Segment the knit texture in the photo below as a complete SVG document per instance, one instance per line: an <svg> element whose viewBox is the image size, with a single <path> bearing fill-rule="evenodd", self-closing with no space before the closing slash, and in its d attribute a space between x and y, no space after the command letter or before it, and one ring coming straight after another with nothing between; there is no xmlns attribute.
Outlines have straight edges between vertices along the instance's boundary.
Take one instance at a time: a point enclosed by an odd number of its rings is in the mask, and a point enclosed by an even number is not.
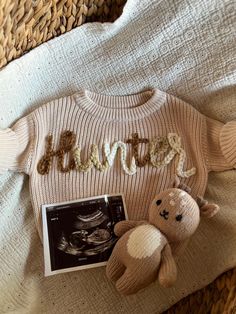
<svg viewBox="0 0 236 314"><path fill-rule="evenodd" d="M19 119L48 101L76 92L82 87L96 92L112 95L125 95L135 93L153 87L166 91L183 99L207 116L225 123L236 119L235 31L235 1L213 0L178 0L174 1L128 0L121 16L115 23L88 23L42 45L7 65L0 73L0 127L4 129L12 125ZM103 267L44 278L42 249L35 226L32 207L29 196L29 183L28 176L21 173L6 172L0 178L0 235L1 243L0 270L1 286L0 305L3 313L46 313L55 314L68 312L77 313L128 313L137 314L162 312L182 298L207 285L223 272L236 266L236 193L236 170L220 172L210 172L205 198L220 205L220 211L212 220L202 219L198 229L178 263L178 279L174 288L163 289L157 284L132 297L122 298L108 281ZM193 305L193 312L200 312Z"/></svg>
<svg viewBox="0 0 236 314"><path fill-rule="evenodd" d="M231 137L232 122L229 126L229 133L223 124L205 117L189 105L178 99L157 89L153 89L136 94L123 96L114 96L100 95L91 91L83 90L71 96L55 100L44 105L18 121L12 128L13 132L3 130L1 137L6 151L1 155L0 164L0 170L5 169L8 160L10 170L23 171L30 175L30 186L32 202L34 209L36 226L42 239L41 214L41 204L56 203L109 193L124 193L129 218L133 220L147 219L148 210L150 202L158 192L170 187L175 175L179 175L184 183L191 187L193 197L203 196L206 188L208 171L213 170L225 170L233 168L236 158L235 149L229 150L228 142ZM145 156L145 162L138 166L135 164ZM229 163L223 155L229 156ZM11 150L13 146L17 148L15 152ZM224 127L224 133L221 137L221 131ZM91 147L95 150L92 154ZM222 149L226 148L226 154Z"/></svg>
<svg viewBox="0 0 236 314"><path fill-rule="evenodd" d="M176 261L179 257L176 250L177 246L181 250L183 246L195 232L199 224L200 220L201 205L196 202L187 191L190 192L190 188L180 183L178 176L173 185L176 188L170 188L159 193L151 203L148 212L148 218L145 222L137 221L121 221L116 224L114 230L115 234L121 236L114 248L106 266L106 273L109 279L115 282L117 290L121 293L126 295L136 293L158 279L160 284L165 287L170 287L174 285L177 275ZM217 213L218 208L212 204L208 207L210 217ZM207 200L201 199L202 206L207 206ZM204 212L207 212L205 207ZM185 190L179 188L185 188Z"/></svg>

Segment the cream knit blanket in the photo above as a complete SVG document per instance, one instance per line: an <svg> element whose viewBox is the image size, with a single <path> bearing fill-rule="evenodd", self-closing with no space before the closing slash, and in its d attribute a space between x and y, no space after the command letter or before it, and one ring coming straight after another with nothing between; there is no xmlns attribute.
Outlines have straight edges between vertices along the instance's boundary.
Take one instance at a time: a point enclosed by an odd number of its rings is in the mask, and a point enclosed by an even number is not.
<svg viewBox="0 0 236 314"><path fill-rule="evenodd" d="M42 104L54 98L73 93L80 87L111 95L136 93L149 87L155 87L176 95L190 103L206 115L225 122L236 118L236 106L235 9L235 1L213 0L138 1L128 0L121 17L114 23L98 23L86 24L35 49L18 60L11 63L0 72L0 128L9 127L17 119ZM0 234L1 244L0 267L0 313L58 313L159 313L190 293L205 286L223 272L236 265L236 171L228 171L209 175L209 186L206 197L220 205L222 210L214 219L201 222L200 228L192 239L186 252L179 261L180 274L176 286L171 289L161 289L157 283L136 295L124 298L117 294L113 285L106 280L104 268L76 272L44 278L42 248L34 223L29 197L28 178L21 174L8 173L0 178Z"/></svg>

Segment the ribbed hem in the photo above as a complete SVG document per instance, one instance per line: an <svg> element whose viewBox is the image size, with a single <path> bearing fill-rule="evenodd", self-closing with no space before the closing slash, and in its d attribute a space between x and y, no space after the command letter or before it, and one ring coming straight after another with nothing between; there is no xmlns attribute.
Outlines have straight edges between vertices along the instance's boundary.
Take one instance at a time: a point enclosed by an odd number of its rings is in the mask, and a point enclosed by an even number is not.
<svg viewBox="0 0 236 314"><path fill-rule="evenodd" d="M233 167L234 168L236 168L236 121L232 121L227 123L223 126L220 136L220 142L222 150L223 153L226 159Z"/></svg>
<svg viewBox="0 0 236 314"><path fill-rule="evenodd" d="M83 110L93 115L102 120L107 121L127 121L140 119L144 118L149 115L158 110L164 103L166 99L166 94L158 89L153 89L145 91L139 93L128 95L116 96L112 95L98 94L94 92L86 90L81 90L74 94L74 98L77 105Z"/></svg>
<svg viewBox="0 0 236 314"><path fill-rule="evenodd" d="M6 171L8 170L9 165L10 165L14 162L16 157L19 150L19 142L18 142L16 134L9 128L8 128L4 130L0 130L0 174L2 174Z"/></svg>

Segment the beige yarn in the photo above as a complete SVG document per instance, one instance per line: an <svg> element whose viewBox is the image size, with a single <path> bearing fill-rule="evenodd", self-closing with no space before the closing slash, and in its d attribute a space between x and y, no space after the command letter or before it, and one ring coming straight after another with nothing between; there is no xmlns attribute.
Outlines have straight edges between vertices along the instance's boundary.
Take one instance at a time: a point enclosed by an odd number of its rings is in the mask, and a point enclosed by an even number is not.
<svg viewBox="0 0 236 314"><path fill-rule="evenodd" d="M168 188L170 182L176 174L182 177L183 182L192 188L192 194L194 198L204 195L207 182L208 171L215 169L231 169L234 165L230 163L235 152L232 146L228 146L228 139L231 139L232 123L227 134L227 126L216 121L210 120L182 101L157 89L153 89L140 93L123 97L105 96L90 92L90 98L83 90L79 94L53 101L37 109L29 115L21 119L11 129L0 132L0 143L4 143L0 156L0 172L10 169L25 172L31 176L32 203L35 211L36 226L41 237L41 204L65 201L93 196L106 193L124 193L129 218L135 220L143 219L147 217L150 198L154 198L159 189ZM136 131L144 138L149 139L158 138L155 143L146 143L150 149L150 162L143 167L136 166L130 145L125 141ZM98 143L104 144L104 159L102 163L99 158ZM192 125L189 121L194 121L194 133L190 144L186 136L186 129L190 130L187 137L191 136ZM144 144L140 147L140 157L147 153ZM175 109L179 111L178 119L173 120L172 116ZM171 129L165 130L161 125L170 125L169 119L172 119ZM154 160L153 156L163 159L163 163ZM106 103L113 103L113 108L106 107ZM86 151L91 156L86 158ZM122 110L124 103L127 109ZM84 155L82 159L80 153Z"/></svg>
<svg viewBox="0 0 236 314"><path fill-rule="evenodd" d="M188 193L178 188L173 188L166 190L155 196L149 208L149 216L147 221L121 221L115 225L115 233L121 237L116 244L106 268L106 273L109 279L115 282L118 292L127 295L136 293L147 286L158 278L160 284L165 287L170 287L174 285L177 277L177 268L174 257L179 258L175 254L177 247L181 247L195 232L200 222L200 213L207 217L211 218L218 212L219 208L216 204L208 204L205 200L204 204L200 203L201 208ZM177 182L174 186L179 186L179 180L177 177ZM175 248L172 253L171 246Z"/></svg>

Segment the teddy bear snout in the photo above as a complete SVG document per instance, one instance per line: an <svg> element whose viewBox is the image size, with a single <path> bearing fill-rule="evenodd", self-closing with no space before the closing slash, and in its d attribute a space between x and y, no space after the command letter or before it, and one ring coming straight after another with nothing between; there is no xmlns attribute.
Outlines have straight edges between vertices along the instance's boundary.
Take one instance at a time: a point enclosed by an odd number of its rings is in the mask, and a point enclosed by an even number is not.
<svg viewBox="0 0 236 314"><path fill-rule="evenodd" d="M164 209L164 210L159 213L161 217L163 217L166 221L168 219L169 213L169 212Z"/></svg>

